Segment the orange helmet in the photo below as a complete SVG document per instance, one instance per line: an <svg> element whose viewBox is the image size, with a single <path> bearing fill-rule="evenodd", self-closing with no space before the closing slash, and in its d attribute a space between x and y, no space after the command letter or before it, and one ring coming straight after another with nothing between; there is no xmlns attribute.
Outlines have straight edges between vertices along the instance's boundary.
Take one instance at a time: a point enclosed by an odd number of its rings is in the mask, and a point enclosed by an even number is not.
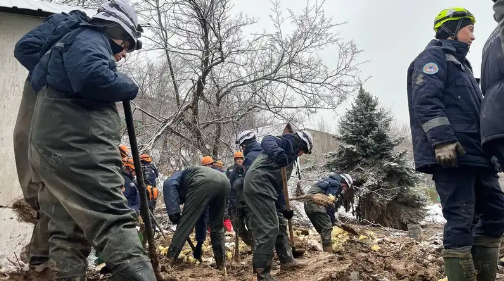
<svg viewBox="0 0 504 281"><path fill-rule="evenodd" d="M121 155L121 157L127 157L129 153L129 150L126 145L122 144L118 146L120 147L119 148Z"/></svg>
<svg viewBox="0 0 504 281"><path fill-rule="evenodd" d="M134 171L135 169L134 163L132 158L128 158L123 164L123 165L125 169L130 171Z"/></svg>
<svg viewBox="0 0 504 281"><path fill-rule="evenodd" d="M234 159L240 158L244 158L244 154L240 151L238 151L234 153Z"/></svg>
<svg viewBox="0 0 504 281"><path fill-rule="evenodd" d="M222 161L219 160L215 162L214 165L219 168L223 168L224 165Z"/></svg>
<svg viewBox="0 0 504 281"><path fill-rule="evenodd" d="M201 160L201 165L205 166L213 164L214 162L213 158L210 156L204 156Z"/></svg>
<svg viewBox="0 0 504 281"><path fill-rule="evenodd" d="M146 154L142 154L141 156L140 154L140 160L145 161L150 163L151 161L152 163L152 159L150 155Z"/></svg>

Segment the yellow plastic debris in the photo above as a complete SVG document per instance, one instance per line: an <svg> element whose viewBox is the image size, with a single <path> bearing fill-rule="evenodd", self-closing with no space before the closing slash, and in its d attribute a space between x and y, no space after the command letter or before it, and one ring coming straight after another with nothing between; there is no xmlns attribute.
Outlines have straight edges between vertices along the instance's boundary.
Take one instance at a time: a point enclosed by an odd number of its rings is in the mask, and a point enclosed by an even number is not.
<svg viewBox="0 0 504 281"><path fill-rule="evenodd" d="M158 250L161 254L162 255L166 255L168 250L168 247L159 246L158 249Z"/></svg>
<svg viewBox="0 0 504 281"><path fill-rule="evenodd" d="M332 235L333 237L343 233L345 232L344 230L336 226L333 227Z"/></svg>
<svg viewBox="0 0 504 281"><path fill-rule="evenodd" d="M359 240L363 240L368 239L368 237L364 235L360 235L359 238Z"/></svg>
<svg viewBox="0 0 504 281"><path fill-rule="evenodd" d="M336 199L334 195L328 195L329 199L334 202Z"/></svg>
<svg viewBox="0 0 504 281"><path fill-rule="evenodd" d="M371 250L376 251L377 251L381 248L377 245L373 245L371 248Z"/></svg>
<svg viewBox="0 0 504 281"><path fill-rule="evenodd" d="M446 277L442 279L437 280L440 281L448 281L448 278Z"/></svg>

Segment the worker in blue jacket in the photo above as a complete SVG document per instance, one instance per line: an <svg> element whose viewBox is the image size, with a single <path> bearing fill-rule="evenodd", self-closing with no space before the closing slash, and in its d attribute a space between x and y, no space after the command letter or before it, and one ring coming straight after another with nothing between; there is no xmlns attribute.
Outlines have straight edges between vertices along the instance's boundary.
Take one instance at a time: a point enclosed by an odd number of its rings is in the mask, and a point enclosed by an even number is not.
<svg viewBox="0 0 504 281"><path fill-rule="evenodd" d="M475 38L473 34L475 19L471 13L463 8L452 8L441 11L434 21L436 36L411 64L408 70L407 83L410 122L416 169L421 172L432 174L440 197L444 216L447 221L444 231L444 247L443 256L448 280L476 280L476 270L479 276L494 276L483 280L494 280L497 266L498 248L500 238L504 232L504 195L498 183L498 177L490 155L484 152L481 146L480 113L482 94L472 72L471 66L466 58L470 45ZM475 215L481 217L473 230L471 226Z"/></svg>
<svg viewBox="0 0 504 281"><path fill-rule="evenodd" d="M283 189L281 167L287 167L287 178L292 172L292 165L297 158L305 153L311 153L313 146L313 139L310 133L306 131L300 131L294 134L285 134L279 137L265 136L261 142L262 152L254 161L246 172L244 181L243 196L247 207L250 212L250 220L255 240L253 258L253 267L258 280L274 280L270 273L274 248L280 261L282 270L297 268L306 264L297 261L293 258L287 232L285 219L292 219L294 214L292 210L286 210Z"/></svg>
<svg viewBox="0 0 504 281"><path fill-rule="evenodd" d="M333 228L333 224L339 220L335 216L335 207L320 206L311 201L305 201L304 206L305 212L315 228L320 235L324 252L333 252L331 234ZM331 195L336 198L345 190L352 187L353 180L349 174L333 174L317 182L314 186L309 189L308 194L318 194Z"/></svg>
<svg viewBox="0 0 504 281"><path fill-rule="evenodd" d="M194 255L197 258L201 257L204 238L198 239L206 234L206 209L208 206L208 219L211 230L210 235L214 256L218 268L222 268L225 264L224 223L224 213L229 194L229 182L224 173L222 173L210 167L200 166L194 166L178 172L173 175L164 182L163 187L163 193L165 201L166 209L170 221L177 226L167 253L168 258L173 259L177 259L183 247L193 228L196 226L196 231L198 243ZM183 210L179 207L183 203Z"/></svg>
<svg viewBox="0 0 504 281"><path fill-rule="evenodd" d="M495 155L500 163L502 168L504 164L504 127L501 121L502 113L501 106L504 101L502 94L504 91L504 60L501 58L504 56L501 41L501 34L498 25L490 35L483 48L481 71L481 87L484 97L481 109L481 131L482 147L487 153ZM504 20L504 2L500 2L494 6L496 19L497 21L499 13Z"/></svg>
<svg viewBox="0 0 504 281"><path fill-rule="evenodd" d="M39 191L40 210L50 217L49 232L51 243L50 257L55 263L58 279L85 280L87 268L86 257L93 245L101 254L112 274L112 280L155 280L152 266L142 247L136 229L137 213L128 207L121 190L124 180L121 174L121 160L119 150L121 125L116 102L130 100L136 97L138 88L132 79L122 73L117 72L114 56L139 49L141 45L139 39L141 29L134 9L123 0L111 0L103 4L89 23L83 23L59 40L45 54L32 72L33 90L39 89L32 122L29 150L31 167L38 180L44 183L46 189Z"/></svg>
<svg viewBox="0 0 504 281"><path fill-rule="evenodd" d="M28 158L28 142L33 112L36 100L36 94L33 89L31 81L31 73L43 54L44 48L48 43L58 37L63 37L60 33L52 34L56 27L60 25L67 30L74 26L77 23L90 21L83 11L74 10L68 14L64 13L51 15L40 25L30 31L21 38L16 44L14 51L14 56L28 71L28 76L25 82L14 131L13 140L17 172L24 199L38 212L37 219L29 246L28 251L29 264L31 268L42 265L49 260L49 236L47 228L49 219L43 213L39 212L38 195L39 187L42 184L34 182L30 170ZM60 31L62 27L55 30Z"/></svg>
<svg viewBox="0 0 504 281"><path fill-rule="evenodd" d="M250 223L250 212L245 203L243 196L243 191L244 179L246 171L262 151L262 148L260 144L257 140L256 135L252 130L245 130L239 134L236 140L236 144L243 150L243 153L234 156L242 156L243 161L231 171L228 177L231 184L231 190L229 198L229 203L228 212L230 215L234 230L246 245L253 247L254 241L252 227Z"/></svg>
<svg viewBox="0 0 504 281"><path fill-rule="evenodd" d="M140 211L140 197L138 191L137 186L134 182L135 173L135 169L133 159L129 158L127 162L123 166L123 170L122 172L125 182L123 186L122 191L127 200L127 204L129 208L133 209L138 215Z"/></svg>

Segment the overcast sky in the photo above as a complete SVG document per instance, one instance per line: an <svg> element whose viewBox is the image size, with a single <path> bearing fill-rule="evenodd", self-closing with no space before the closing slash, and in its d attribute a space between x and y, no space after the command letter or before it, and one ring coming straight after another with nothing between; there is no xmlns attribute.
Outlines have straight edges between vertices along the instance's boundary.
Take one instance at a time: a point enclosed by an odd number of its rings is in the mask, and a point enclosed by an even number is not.
<svg viewBox="0 0 504 281"><path fill-rule="evenodd" d="M425 47L434 36L433 23L435 17L442 9L454 7L464 7L476 16L475 34L476 40L472 45L468 58L473 67L476 77L480 77L481 51L485 41L497 24L493 18L492 2L488 0L424 0L420 1L402 0L389 0L385 1L367 0L327 0L325 4L327 15L332 16L336 22L349 22L341 28L341 35L346 39L353 39L363 51L360 56L360 60L369 62L361 67L363 77L373 76L365 83L365 89L378 97L383 107L390 108L399 121L409 122L409 116L407 104L406 81L407 68L411 62ZM236 11L242 11L251 16L258 17L260 25L269 26L270 0L259 0L251 1L239 0L234 2ZM305 6L306 0L283 0L282 5L298 11ZM316 124L316 119L323 117L331 121L337 119L337 115L331 112L324 112L315 117L312 123ZM337 113L342 114L346 109L340 108ZM327 62L331 65L331 57L327 56Z"/></svg>

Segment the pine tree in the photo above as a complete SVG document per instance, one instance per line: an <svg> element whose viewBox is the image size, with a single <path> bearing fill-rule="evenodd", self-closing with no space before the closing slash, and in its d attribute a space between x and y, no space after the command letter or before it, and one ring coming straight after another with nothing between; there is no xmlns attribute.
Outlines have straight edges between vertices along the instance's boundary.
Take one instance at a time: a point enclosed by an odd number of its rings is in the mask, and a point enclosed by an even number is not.
<svg viewBox="0 0 504 281"><path fill-rule="evenodd" d="M392 117L389 113L379 106L378 99L367 92L361 86L360 90L352 106L341 119L339 129L339 137L340 145L336 152L329 153L327 167L332 170L341 173L349 173L354 179L354 188L345 193L343 197L343 204L348 212L355 204L355 213L358 219L394 228L407 230L407 224L420 222L425 216L426 197L415 187L418 178L411 164L405 159L406 151L396 154L393 149L400 143L401 139L395 139L390 136Z"/></svg>

